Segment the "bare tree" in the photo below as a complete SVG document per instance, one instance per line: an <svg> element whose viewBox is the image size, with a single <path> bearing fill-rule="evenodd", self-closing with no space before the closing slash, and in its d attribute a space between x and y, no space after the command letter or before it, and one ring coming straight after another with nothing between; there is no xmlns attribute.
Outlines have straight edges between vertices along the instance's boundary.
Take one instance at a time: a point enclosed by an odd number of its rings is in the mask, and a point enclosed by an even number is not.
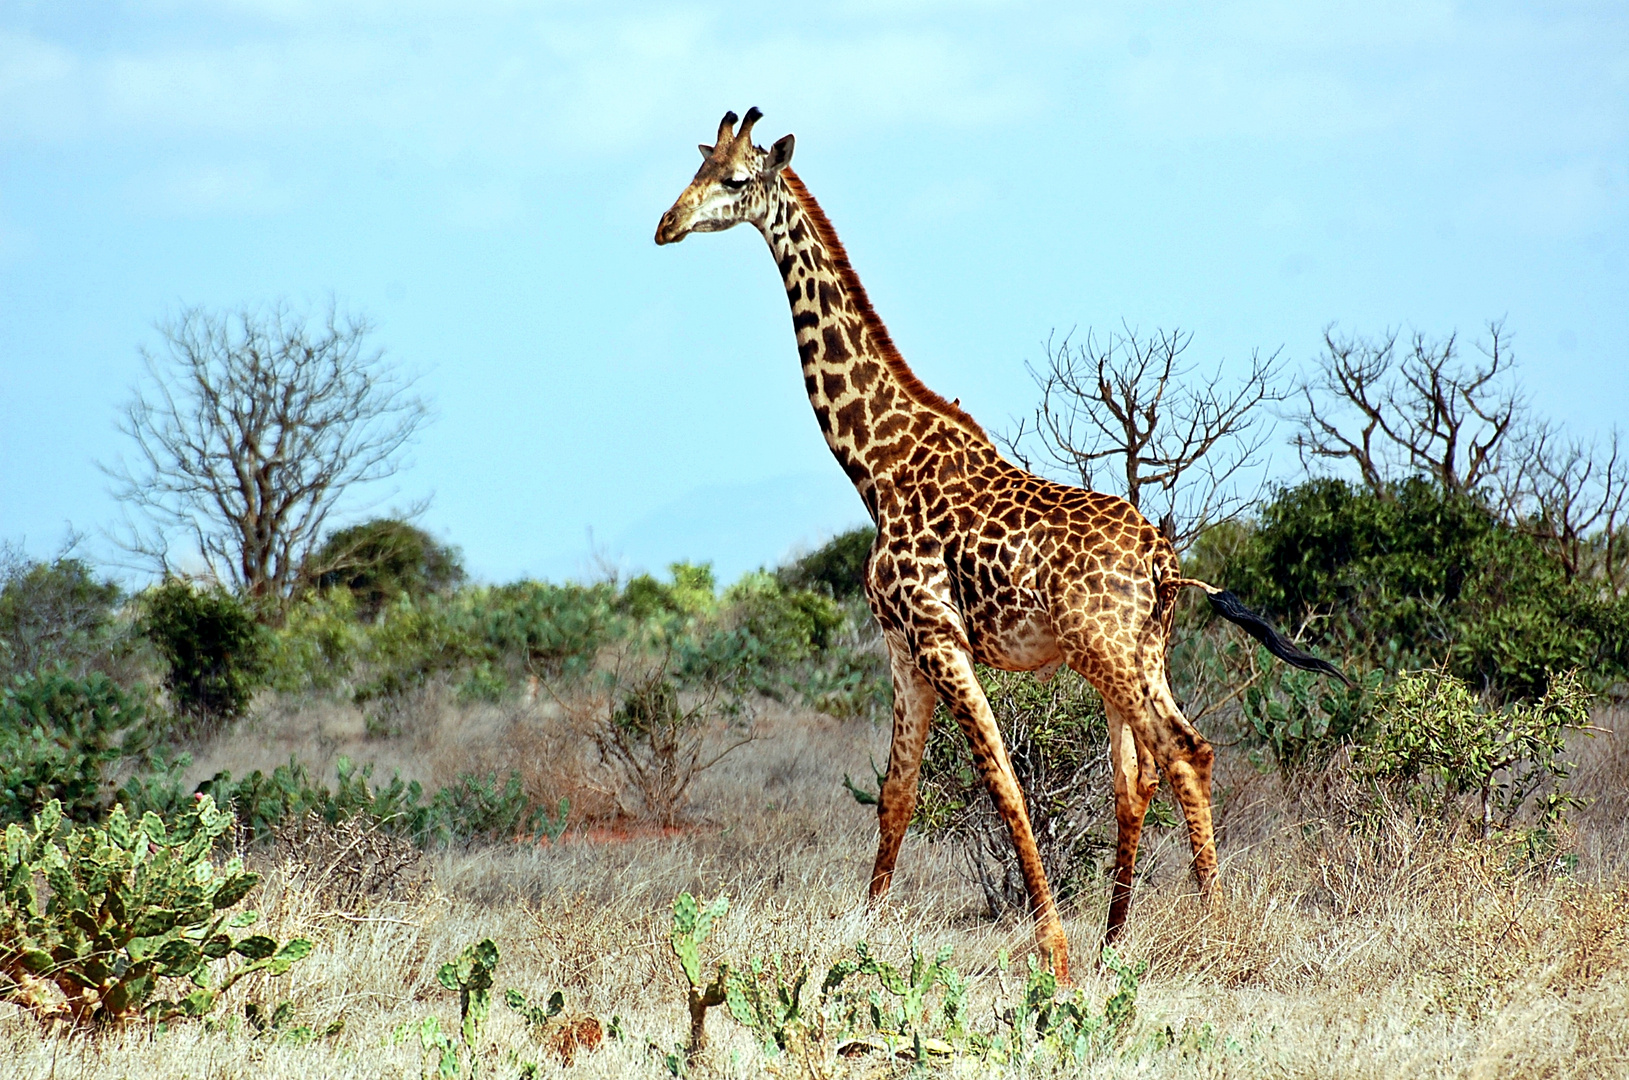
<svg viewBox="0 0 1629 1080"><path fill-rule="evenodd" d="M1220 365L1210 378L1193 379L1194 367L1183 359L1192 334L1157 330L1145 339L1127 327L1100 344L1089 330L1083 344L1046 342L1047 361L1043 368L1028 367L1043 394L1032 421L1025 419L1002 443L1027 468L1030 464L1025 446L1033 440L1051 462L1067 470L1085 486L1106 485L1160 525L1181 551L1209 526L1238 515L1253 499L1260 484L1240 484L1258 468L1270 431L1262 426L1261 403L1280 401L1278 351L1266 357L1252 353L1250 370L1232 389L1223 388Z"/></svg>
<svg viewBox="0 0 1629 1080"><path fill-rule="evenodd" d="M392 476L401 465L400 453L428 414L410 384L366 341L373 327L364 319L341 314L334 302L313 317L282 305L221 315L195 306L159 327L164 343L160 353L141 352L150 378L125 407L120 428L137 443L137 463L105 467L118 497L140 517L117 540L132 553L164 572L174 570L170 547L178 535L188 539L218 578L256 597L283 599L290 594L330 512L349 490Z"/></svg>
<svg viewBox="0 0 1629 1080"><path fill-rule="evenodd" d="M1488 324L1488 342L1477 346L1483 360L1462 363L1456 333L1435 342L1418 333L1400 350L1396 330L1374 339L1356 335L1337 337L1332 326L1325 333L1326 352L1319 360L1319 374L1299 387L1303 406L1295 418L1301 429L1292 440L1306 465L1310 459L1350 460L1367 486L1380 493L1399 473L1424 472L1454 493L1472 493L1493 477L1501 445L1525 414L1524 397L1508 377L1513 363L1501 322Z"/></svg>
<svg viewBox="0 0 1629 1080"><path fill-rule="evenodd" d="M1570 436L1550 422L1532 422L1509 441L1494 476L1498 508L1513 524L1534 536L1552 552L1569 577L1594 579L1615 594L1622 594L1629 581L1629 479L1629 450L1615 428L1603 443Z"/></svg>

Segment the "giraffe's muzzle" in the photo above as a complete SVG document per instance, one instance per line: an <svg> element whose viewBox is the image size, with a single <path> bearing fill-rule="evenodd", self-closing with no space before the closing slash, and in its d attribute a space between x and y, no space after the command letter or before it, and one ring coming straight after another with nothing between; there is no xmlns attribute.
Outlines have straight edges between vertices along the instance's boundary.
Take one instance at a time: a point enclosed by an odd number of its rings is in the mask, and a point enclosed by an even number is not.
<svg viewBox="0 0 1629 1080"><path fill-rule="evenodd" d="M687 233L680 225L674 207L665 212L659 222L654 238L657 245L663 245L679 242Z"/></svg>

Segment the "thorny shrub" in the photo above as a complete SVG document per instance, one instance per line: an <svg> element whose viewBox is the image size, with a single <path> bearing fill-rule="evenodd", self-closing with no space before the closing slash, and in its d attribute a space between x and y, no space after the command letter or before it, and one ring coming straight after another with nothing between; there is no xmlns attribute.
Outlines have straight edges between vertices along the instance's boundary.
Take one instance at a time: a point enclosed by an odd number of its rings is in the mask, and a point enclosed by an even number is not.
<svg viewBox="0 0 1629 1080"><path fill-rule="evenodd" d="M699 775L753 737L749 705L742 696L717 683L693 679L682 682L672 650L660 644L651 649L630 645L616 651L607 667L582 684L562 705L578 730L591 740L599 756L599 789L614 800L622 814L672 824L686 808L691 786ZM725 730L721 745L709 742L709 738L719 726Z"/></svg>
<svg viewBox="0 0 1629 1080"><path fill-rule="evenodd" d="M1044 869L1061 900L1088 885L1100 854L1112 849L1113 803L1107 756L1107 727L1101 699L1082 676L1065 667L1044 683L1029 673L1005 672L980 666L977 671L1022 790ZM1026 893L1006 825L991 803L984 781L974 767L967 739L942 702L935 710L920 773L918 806L911 825L924 834L950 838L961 846L972 878L978 883L994 916L1010 909L1023 910ZM851 793L862 803L876 803L877 795L849 784Z"/></svg>
<svg viewBox="0 0 1629 1080"><path fill-rule="evenodd" d="M360 814L331 823L313 811L303 817L288 819L273 828L270 846L262 857L266 865L280 868L288 889L328 909L352 912L363 911L377 901L412 901L421 896L431 872L423 852L407 838L384 831L376 820Z"/></svg>

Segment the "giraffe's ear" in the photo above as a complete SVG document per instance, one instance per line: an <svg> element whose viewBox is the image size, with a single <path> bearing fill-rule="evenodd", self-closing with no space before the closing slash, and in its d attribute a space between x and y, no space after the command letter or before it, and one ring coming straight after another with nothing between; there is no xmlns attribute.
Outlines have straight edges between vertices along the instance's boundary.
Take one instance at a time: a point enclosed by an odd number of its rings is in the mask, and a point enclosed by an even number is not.
<svg viewBox="0 0 1629 1080"><path fill-rule="evenodd" d="M698 144L698 149L703 157L707 158L712 156L714 150L713 146L705 144Z"/></svg>
<svg viewBox="0 0 1629 1080"><path fill-rule="evenodd" d="M794 143L794 138L793 134L787 134L773 144L769 152L765 167L766 174L773 174L778 172L789 164L793 155Z"/></svg>

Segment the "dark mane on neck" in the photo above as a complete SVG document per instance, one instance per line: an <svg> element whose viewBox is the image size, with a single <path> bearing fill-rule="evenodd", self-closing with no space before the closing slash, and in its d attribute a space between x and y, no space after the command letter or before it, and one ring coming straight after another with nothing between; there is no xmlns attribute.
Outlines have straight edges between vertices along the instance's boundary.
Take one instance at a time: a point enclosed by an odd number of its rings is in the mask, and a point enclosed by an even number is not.
<svg viewBox="0 0 1629 1080"><path fill-rule="evenodd" d="M814 228L816 234L825 247L853 303L859 310L871 339L893 378L914 402L951 420L985 443L990 443L988 436L972 416L925 385L914 373L893 343L885 325L873 309L861 281L851 265L843 245L832 225L817 202L791 168L780 171L788 189Z"/></svg>

